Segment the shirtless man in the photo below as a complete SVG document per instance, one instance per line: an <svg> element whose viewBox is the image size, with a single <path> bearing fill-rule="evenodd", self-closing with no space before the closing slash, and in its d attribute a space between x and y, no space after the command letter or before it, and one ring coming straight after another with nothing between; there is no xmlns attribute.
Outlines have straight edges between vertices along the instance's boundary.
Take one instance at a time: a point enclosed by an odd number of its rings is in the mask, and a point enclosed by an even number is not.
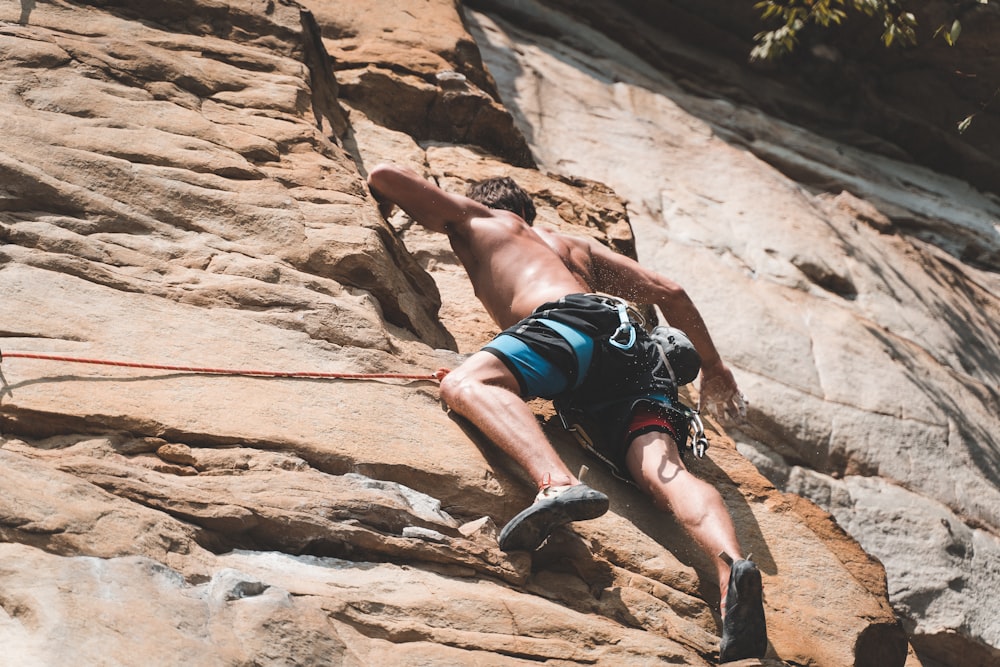
<svg viewBox="0 0 1000 667"><path fill-rule="evenodd" d="M609 393L637 397L625 404L620 435L612 456L661 509L670 511L716 565L724 618L720 658L723 662L764 655L767 643L759 569L743 556L730 515L717 489L687 471L674 438L679 429L666 416L677 391L670 378L655 374L645 331L625 319L625 308L613 299L591 293L600 292L634 301L656 303L671 323L685 331L701 358L700 406L726 418L745 414L745 407L731 371L725 366L696 307L678 284L595 242L531 228L535 213L530 197L510 179L492 179L471 185L467 196L447 193L408 169L381 164L369 173L368 184L386 217L395 203L424 228L446 234L485 309L504 332L441 380L441 398L526 470L540 490L535 503L513 518L500 534L500 547L507 551L536 549L557 526L573 521L596 518L608 510L608 497L577 480L548 441L524 397L608 397Z"/></svg>

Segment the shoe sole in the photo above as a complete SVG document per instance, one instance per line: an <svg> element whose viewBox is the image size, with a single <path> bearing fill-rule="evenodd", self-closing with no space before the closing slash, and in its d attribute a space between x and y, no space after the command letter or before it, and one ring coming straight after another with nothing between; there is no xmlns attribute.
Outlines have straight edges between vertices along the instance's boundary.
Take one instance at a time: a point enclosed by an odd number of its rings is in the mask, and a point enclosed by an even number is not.
<svg viewBox="0 0 1000 667"><path fill-rule="evenodd" d="M499 538L500 549L504 551L535 551L555 529L570 522L596 518L606 513L609 507L609 500L606 495L583 484L579 484L554 497L538 501L514 517L503 529Z"/></svg>
<svg viewBox="0 0 1000 667"><path fill-rule="evenodd" d="M729 662L749 658L761 658L766 653L767 645L766 621L764 617L762 584L760 571L752 561L740 560L733 563L726 599L726 616L723 620L723 634L720 646L720 663Z"/></svg>

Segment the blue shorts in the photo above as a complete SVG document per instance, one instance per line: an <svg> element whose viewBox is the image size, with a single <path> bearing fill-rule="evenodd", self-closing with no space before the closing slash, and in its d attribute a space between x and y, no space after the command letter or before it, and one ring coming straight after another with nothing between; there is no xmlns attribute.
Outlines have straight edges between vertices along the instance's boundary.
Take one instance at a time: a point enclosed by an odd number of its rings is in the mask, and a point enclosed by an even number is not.
<svg viewBox="0 0 1000 667"><path fill-rule="evenodd" d="M517 379L523 396L550 398L563 394L582 383L590 367L594 349L594 339L563 323L548 319L535 318L519 327L517 333L503 332L483 349L495 355L504 363Z"/></svg>

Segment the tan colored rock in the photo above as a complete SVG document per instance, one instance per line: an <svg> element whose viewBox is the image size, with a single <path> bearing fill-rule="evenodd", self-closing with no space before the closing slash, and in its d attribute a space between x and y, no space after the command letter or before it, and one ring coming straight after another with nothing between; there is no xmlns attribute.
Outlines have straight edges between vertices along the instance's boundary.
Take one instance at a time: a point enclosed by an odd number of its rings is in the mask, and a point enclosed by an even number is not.
<svg viewBox="0 0 1000 667"><path fill-rule="evenodd" d="M528 503L533 492L509 460L441 408L431 373L453 367L495 333L443 238L425 233L401 215L382 222L364 186L366 170L383 159L404 163L458 192L472 179L512 172L539 202L539 224L591 236L641 258L655 251L632 236L633 192L581 168L551 175L537 171L509 107L501 103L454 3L308 3L218 3L174 0L155 3L39 4L20 25L17 5L0 5L0 126L6 141L0 161L0 351L4 352L0 393L0 583L6 656L20 664L130 664L136 654L155 664L598 664L714 664L719 632L715 572L667 514L596 466L591 480L614 498L608 516L557 532L537 554L503 554L494 531ZM722 491L764 573L772 644L765 664L918 665L888 603L882 569L815 504L779 492L714 424L710 457L694 466ZM781 230L764 227L743 255L738 241L727 241L733 262L716 266L719 281L755 262L781 289L864 287L838 241L815 231L825 221L849 225L859 204L844 199L820 206L773 258L766 243ZM736 187L761 167L748 160L728 176L706 169L733 153L717 147L706 129L687 119L691 176L705 189ZM557 423L548 404L531 404L570 466L592 463ZM705 203L701 189L651 198L693 212L683 227L692 247L703 234L692 221ZM247 372L403 373L419 379L271 378ZM144 368L25 358L17 352L176 367ZM712 309L737 311L731 296L697 297ZM744 375L765 371L743 352L734 355ZM817 369L803 363L800 383L816 381ZM844 445L843 456L861 470L861 457ZM760 289L762 305L786 292Z"/></svg>
<svg viewBox="0 0 1000 667"><path fill-rule="evenodd" d="M196 462L196 459L192 452L191 448L182 444L173 443L166 444L158 448L156 452L157 456L166 461L182 465L189 465L193 466Z"/></svg>
<svg viewBox="0 0 1000 667"><path fill-rule="evenodd" d="M341 659L343 664L361 664L346 645L324 611L310 599L298 599L281 590L235 571L221 569L210 581L194 585L177 572L147 557L121 557L102 559L80 556L61 557L21 544L0 544L0 578L4 591L5 608L15 612L0 619L0 629L6 641L5 658L16 664L63 664L67 663L119 665L134 664L137 655L151 663L166 665L200 665L237 664L252 661L316 664Z"/></svg>
<svg viewBox="0 0 1000 667"><path fill-rule="evenodd" d="M454 345L432 316L436 299L433 283L410 263L365 197L365 187L348 157L311 123L310 71L299 59L310 44L300 30L299 11L284 6L260 24L298 36L276 49L204 35L165 34L137 22L98 13L76 18L88 36L64 34L57 28L67 9L51 7L35 12L31 25L5 33L11 67L30 67L36 62L87 63L39 70L39 80L22 94L11 84L3 90L5 150L3 165L10 212L39 197L58 201L55 215L13 216L0 229L20 262L77 275L127 291L152 292L199 305L247 306L264 312L277 303L300 302L271 316L286 319L291 309L310 323L311 334L337 344L389 347L379 319L408 330L437 348ZM224 271L247 277L244 290L222 289L209 273ZM377 293L382 312L358 303L358 290ZM88 155L93 167L84 172L76 167L80 155ZM356 324L340 329L329 321L349 319ZM85 67L93 67L97 76L84 77ZM364 252L350 253L357 245L368 246ZM130 34L126 42L109 35ZM48 148L39 155L38 141Z"/></svg>
<svg viewBox="0 0 1000 667"><path fill-rule="evenodd" d="M383 0L361 0L348 4L327 0L316 0L310 3L322 28L341 90L341 99L381 126L406 133L420 141L428 140L477 145L515 165L527 167L533 165L531 153L508 111L496 100L495 83L482 65L478 51L453 3L412 0L402 3Z"/></svg>
<svg viewBox="0 0 1000 667"><path fill-rule="evenodd" d="M0 534L4 542L16 543L60 556L102 559L126 556L144 556L162 563L166 567L179 567L185 563L197 563L209 555L198 544L201 532L198 528L104 491L71 473L65 473L16 452L18 448L30 449L23 444L6 442L0 452L5 492L2 499Z"/></svg>

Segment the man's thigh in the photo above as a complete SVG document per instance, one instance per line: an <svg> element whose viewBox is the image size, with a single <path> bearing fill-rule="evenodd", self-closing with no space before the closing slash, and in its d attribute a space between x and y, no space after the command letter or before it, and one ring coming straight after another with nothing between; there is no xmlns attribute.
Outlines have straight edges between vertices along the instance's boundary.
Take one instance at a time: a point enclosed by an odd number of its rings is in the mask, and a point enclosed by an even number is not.
<svg viewBox="0 0 1000 667"><path fill-rule="evenodd" d="M686 470L674 439L667 432L654 431L637 436L632 442L626 454L626 463L630 473L642 489L653 494L658 500L663 488Z"/></svg>
<svg viewBox="0 0 1000 667"><path fill-rule="evenodd" d="M473 354L448 374L448 379L453 382L474 382L502 387L516 394L520 395L520 387L517 379L503 361L493 354L485 351L480 351Z"/></svg>

